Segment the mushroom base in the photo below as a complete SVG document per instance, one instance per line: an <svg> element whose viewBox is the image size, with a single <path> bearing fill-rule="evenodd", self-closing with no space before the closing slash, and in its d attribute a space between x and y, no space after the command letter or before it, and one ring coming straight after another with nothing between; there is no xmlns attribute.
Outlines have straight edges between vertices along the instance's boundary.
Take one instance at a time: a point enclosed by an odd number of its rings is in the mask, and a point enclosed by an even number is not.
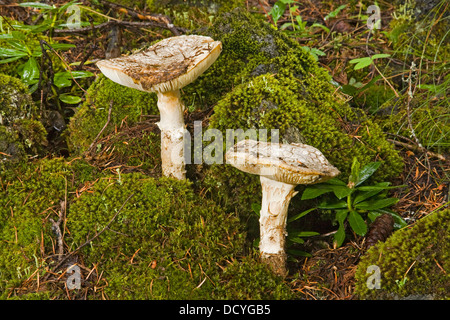
<svg viewBox="0 0 450 320"><path fill-rule="evenodd" d="M285 252L287 212L290 200L298 192L294 191L295 185L288 184L272 180L262 176L260 177L262 188L262 202L260 214L260 242L259 247L262 259L279 275L285 276L287 272L286 267L286 261L287 257Z"/></svg>

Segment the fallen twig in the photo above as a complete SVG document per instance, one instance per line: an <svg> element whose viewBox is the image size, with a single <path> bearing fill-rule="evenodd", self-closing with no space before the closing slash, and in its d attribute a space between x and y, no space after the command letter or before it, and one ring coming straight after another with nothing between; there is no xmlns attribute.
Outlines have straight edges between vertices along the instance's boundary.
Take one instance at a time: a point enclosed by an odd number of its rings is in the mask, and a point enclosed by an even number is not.
<svg viewBox="0 0 450 320"><path fill-rule="evenodd" d="M436 158L440 160L445 161L447 160L444 155L432 152L423 147L424 146L413 145L398 141L390 139L388 139L386 140L398 146L400 146L412 151L421 152L428 154L431 157Z"/></svg>

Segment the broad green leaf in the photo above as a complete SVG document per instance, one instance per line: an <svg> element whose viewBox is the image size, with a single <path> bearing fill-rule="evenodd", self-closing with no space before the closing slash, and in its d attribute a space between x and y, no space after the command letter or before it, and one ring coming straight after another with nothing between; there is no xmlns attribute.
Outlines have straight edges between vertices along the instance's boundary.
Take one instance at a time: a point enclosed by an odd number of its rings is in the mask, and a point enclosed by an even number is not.
<svg viewBox="0 0 450 320"><path fill-rule="evenodd" d="M383 183L379 183L373 186L361 186L355 189L362 191L379 191L388 190L392 189L399 188L407 187L407 185L389 186L390 185L384 186L380 184L385 184ZM387 184L389 184L388 181Z"/></svg>
<svg viewBox="0 0 450 320"><path fill-rule="evenodd" d="M289 223L295 221L304 216L310 212L316 209L317 208L313 208L306 210L289 218L287 221Z"/></svg>
<svg viewBox="0 0 450 320"><path fill-rule="evenodd" d="M351 227L355 233L361 236L365 235L367 231L367 225L363 218L355 211L350 211L348 219L349 222Z"/></svg>
<svg viewBox="0 0 450 320"><path fill-rule="evenodd" d="M309 253L304 251L291 249L286 250L287 253L294 256L299 256L309 257L313 256Z"/></svg>
<svg viewBox="0 0 450 320"><path fill-rule="evenodd" d="M65 103L70 104L77 104L81 102L83 100L80 97L76 96L74 96L66 94L63 94L59 96L60 100Z"/></svg>
<svg viewBox="0 0 450 320"><path fill-rule="evenodd" d="M299 244L303 244L305 242L302 238L290 237L289 236L288 240L295 243Z"/></svg>
<svg viewBox="0 0 450 320"><path fill-rule="evenodd" d="M70 87L72 84L72 80L67 78L68 77L62 76L58 76L58 74L56 74L53 81L55 85L59 88Z"/></svg>
<svg viewBox="0 0 450 320"><path fill-rule="evenodd" d="M25 63L21 72L22 81L27 82L39 76L39 68L36 59L32 57L30 57L28 61Z"/></svg>
<svg viewBox="0 0 450 320"><path fill-rule="evenodd" d="M17 56L22 57L27 55L27 52L22 50L6 48L0 48L0 57L8 57Z"/></svg>
<svg viewBox="0 0 450 320"><path fill-rule="evenodd" d="M360 171L358 175L357 181L355 183L355 187L356 187L364 182L373 175L374 172L378 169L381 164L381 162L372 162L367 165L363 167Z"/></svg>
<svg viewBox="0 0 450 320"><path fill-rule="evenodd" d="M302 237L309 237L319 235L319 233L317 232L310 231L306 231L292 232L292 231L287 234L291 235L293 238Z"/></svg>
<svg viewBox="0 0 450 320"><path fill-rule="evenodd" d="M323 209L343 209L347 208L347 203L345 200L341 200L339 201L329 202L325 201L321 202L318 206L318 208Z"/></svg>
<svg viewBox="0 0 450 320"><path fill-rule="evenodd" d="M390 183L388 182L382 182L372 186L366 186L368 187L363 186L357 187L357 194L353 201L354 204L357 204L378 194L386 188L391 188L389 187Z"/></svg>
<svg viewBox="0 0 450 320"><path fill-rule="evenodd" d="M336 220L341 224L343 224L345 220L347 217L349 211L347 210L336 210Z"/></svg>
<svg viewBox="0 0 450 320"><path fill-rule="evenodd" d="M344 182L336 178L332 178L334 179L331 179L325 182L320 184L321 185L339 185L344 186L348 185Z"/></svg>
<svg viewBox="0 0 450 320"><path fill-rule="evenodd" d="M332 187L333 192L338 199L342 199L346 197L351 194L354 190L354 189L349 188L346 186L338 186L336 185Z"/></svg>
<svg viewBox="0 0 450 320"><path fill-rule="evenodd" d="M0 64L8 63L19 59L23 57L23 56L16 56L14 57L9 58L1 60L0 59ZM25 56L27 55L23 55Z"/></svg>
<svg viewBox="0 0 450 320"><path fill-rule="evenodd" d="M382 199L370 201L366 201L355 204L355 208L363 210L375 210L385 208L391 206L396 203L397 203L399 199L397 198L385 198L387 199Z"/></svg>
<svg viewBox="0 0 450 320"><path fill-rule="evenodd" d="M304 189L306 190L303 191L301 199L304 200L313 199L319 197L320 195L333 191L329 188L325 188L327 187L316 185L318 186L311 186Z"/></svg>

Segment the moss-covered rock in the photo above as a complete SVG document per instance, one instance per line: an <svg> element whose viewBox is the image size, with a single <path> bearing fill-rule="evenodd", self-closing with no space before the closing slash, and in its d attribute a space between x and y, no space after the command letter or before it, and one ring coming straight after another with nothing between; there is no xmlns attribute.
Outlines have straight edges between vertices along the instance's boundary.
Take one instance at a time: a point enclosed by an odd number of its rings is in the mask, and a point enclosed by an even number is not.
<svg viewBox="0 0 450 320"><path fill-rule="evenodd" d="M4 74L0 74L0 125L11 126L16 120L33 118L37 117L37 109L29 94L27 86L18 79Z"/></svg>
<svg viewBox="0 0 450 320"><path fill-rule="evenodd" d="M223 52L216 62L208 71L208 76L192 85L197 91L214 92L214 95L209 94L210 103L215 104L209 127L219 129L225 135L227 129L280 129L280 140L288 143L299 142L311 145L322 151L332 164L339 168L342 173L340 178L346 180L354 156L364 165L372 161L381 161L383 165L373 180L386 180L397 176L402 168L402 161L392 145L386 141L386 137L378 125L374 123L360 110L352 108L336 94L336 88L332 86L330 77L325 69L319 67L315 59L298 44L263 21L261 21L242 10L236 10L220 17L206 33L223 42ZM251 212L251 203L260 201L259 177L251 177L232 168L221 166L210 166L210 172L208 182L213 194L217 195L232 207Z"/></svg>
<svg viewBox="0 0 450 320"><path fill-rule="evenodd" d="M440 299L450 299L450 211L446 209L432 213L418 221L414 226L398 230L385 242L372 247L368 251L362 258L355 275L357 282L355 290L358 296L363 299L394 299L425 296L429 298ZM370 265L378 266L380 271L380 289L369 289L367 282L373 283L373 271L367 272Z"/></svg>
<svg viewBox="0 0 450 320"><path fill-rule="evenodd" d="M140 120L142 115L155 114L159 114L156 103L157 101L156 94L143 92L120 85L112 81L100 74L88 90L86 100L71 119L66 133L65 133L71 154L80 154L87 150L107 122L109 110L111 106L111 115L110 122L100 138L110 133L112 128L119 128L124 120L129 125L136 123Z"/></svg>
<svg viewBox="0 0 450 320"><path fill-rule="evenodd" d="M19 79L0 73L0 169L10 165L14 165L25 159L27 155L35 156L43 153L44 148L47 144L47 133L43 125L39 120L39 113L28 92L28 88Z"/></svg>

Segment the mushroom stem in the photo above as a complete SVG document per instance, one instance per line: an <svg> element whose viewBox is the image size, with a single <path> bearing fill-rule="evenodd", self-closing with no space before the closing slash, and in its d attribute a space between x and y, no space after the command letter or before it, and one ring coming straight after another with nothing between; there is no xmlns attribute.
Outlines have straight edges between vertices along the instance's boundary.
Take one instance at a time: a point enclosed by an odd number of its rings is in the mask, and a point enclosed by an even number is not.
<svg viewBox="0 0 450 320"><path fill-rule="evenodd" d="M185 127L183 114L185 108L180 98L180 90L172 90L174 91L158 92L158 103L157 103L160 114L160 120L157 124L161 132L161 150L162 170L163 176L174 178L180 180L185 180L185 174L184 143L183 139Z"/></svg>
<svg viewBox="0 0 450 320"><path fill-rule="evenodd" d="M294 191L295 185L280 182L261 176L260 179L262 187L262 202L260 214L260 240L259 247L262 260L269 265L276 274L283 276L287 274L286 264L287 256L285 250L286 234L286 224L288 208L291 199L298 192Z"/></svg>

